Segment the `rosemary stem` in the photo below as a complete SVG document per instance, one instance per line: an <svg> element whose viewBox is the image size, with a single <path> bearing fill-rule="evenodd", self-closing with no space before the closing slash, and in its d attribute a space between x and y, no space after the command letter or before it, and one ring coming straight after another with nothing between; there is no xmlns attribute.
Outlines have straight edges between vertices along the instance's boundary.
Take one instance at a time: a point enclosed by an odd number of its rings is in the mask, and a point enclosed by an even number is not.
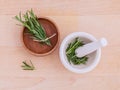
<svg viewBox="0 0 120 90"><path fill-rule="evenodd" d="M35 40L34 38L34 41L41 42L45 42L50 39L54 37L55 35L56 37L56 33L54 33L54 34L47 38L43 40Z"/></svg>
<svg viewBox="0 0 120 90"><path fill-rule="evenodd" d="M67 54L68 54L74 49L77 44L79 44L79 42L78 42L76 43L75 44L75 45L69 49L66 53Z"/></svg>
<svg viewBox="0 0 120 90"><path fill-rule="evenodd" d="M45 43L46 44L50 46L51 44L49 40L49 38L50 38L52 37L47 38L46 33L44 29L41 24L40 24L38 19L36 15L34 13L32 9L31 10L26 12L25 14L21 15L21 14L20 12L19 16L15 16L15 19L19 21L21 24L22 22L22 25L28 29L30 34L32 35L34 39Z"/></svg>

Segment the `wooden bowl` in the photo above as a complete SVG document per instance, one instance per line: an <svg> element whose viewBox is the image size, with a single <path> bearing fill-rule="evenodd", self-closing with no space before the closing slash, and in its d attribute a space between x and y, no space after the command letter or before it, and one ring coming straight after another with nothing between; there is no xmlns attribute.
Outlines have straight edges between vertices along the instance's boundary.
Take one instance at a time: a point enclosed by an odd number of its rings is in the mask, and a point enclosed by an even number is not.
<svg viewBox="0 0 120 90"><path fill-rule="evenodd" d="M58 45L59 39L59 34L58 29L54 23L50 20L46 18L39 18L38 20L41 25L42 25L46 32L47 37L49 37L54 34L56 33L56 35L52 38L50 39L51 45L51 46L46 45L46 44L34 41L31 37L31 35L32 34L28 33L28 29L24 27L22 34L22 40L25 47L27 51L28 51L34 55L41 56L47 55L54 51Z"/></svg>

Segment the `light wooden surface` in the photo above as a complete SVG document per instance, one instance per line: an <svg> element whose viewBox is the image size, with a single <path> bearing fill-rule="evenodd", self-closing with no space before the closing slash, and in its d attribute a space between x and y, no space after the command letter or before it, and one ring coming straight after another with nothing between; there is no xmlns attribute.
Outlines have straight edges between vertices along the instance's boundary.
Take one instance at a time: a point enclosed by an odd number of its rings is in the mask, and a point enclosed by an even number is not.
<svg viewBox="0 0 120 90"><path fill-rule="evenodd" d="M120 90L120 0L0 0L0 90ZM64 68L59 59L58 51L59 53L59 48L55 50L52 54L44 57L37 57L32 55L25 51L21 42L20 38L22 27L16 26L17 21L12 18L20 12L18 11L24 12L32 8L35 11L38 17L43 16L49 17L51 19L56 23L59 29L61 35L60 42L62 41L64 37L72 32L78 31L87 32L93 34L98 40L102 37L106 37L108 39L109 45L102 50L102 55L101 60L98 66L92 71L88 73L84 74L77 74L70 72ZM31 60L36 67L36 71L23 71L20 66L24 60Z"/></svg>

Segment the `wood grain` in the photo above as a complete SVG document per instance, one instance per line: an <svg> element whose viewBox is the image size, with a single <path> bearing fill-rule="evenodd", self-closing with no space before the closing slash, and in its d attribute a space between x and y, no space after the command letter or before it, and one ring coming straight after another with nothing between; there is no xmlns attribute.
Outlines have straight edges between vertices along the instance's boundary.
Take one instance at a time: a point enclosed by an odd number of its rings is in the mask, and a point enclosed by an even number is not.
<svg viewBox="0 0 120 90"><path fill-rule="evenodd" d="M1 30L0 37L0 90L68 90L106 90L120 90L120 39L119 37L120 33L120 1L118 0L61 0L10 0L12 1L6 0L0 0L0 32ZM84 74L77 74L70 72L64 68L59 59L59 47L51 54L47 56L43 57L37 57L30 54L24 49L21 40L21 31L23 27L20 27L15 24L19 23L12 18L19 13L19 11L24 12L32 7L36 13L38 17L44 16L49 18L54 21L57 25L59 29L60 33L60 44L66 35L76 31L87 32L92 34L98 39L105 36L108 40L109 45L105 48L102 49L102 55L101 60L98 66L92 71L88 73ZM20 66L24 60L31 60L36 67L36 71L23 71Z"/></svg>
<svg viewBox="0 0 120 90"><path fill-rule="evenodd" d="M40 13L42 15L103 15L116 14L120 14L119 10L120 8L120 0L70 0L72 1L66 0L40 0L42 1L36 0L16 0L18 1L14 0L9 1L7 0L0 0L0 6L1 4L0 11L1 11L0 14L15 14L19 12L20 11L25 11L31 8L35 9L37 13Z"/></svg>

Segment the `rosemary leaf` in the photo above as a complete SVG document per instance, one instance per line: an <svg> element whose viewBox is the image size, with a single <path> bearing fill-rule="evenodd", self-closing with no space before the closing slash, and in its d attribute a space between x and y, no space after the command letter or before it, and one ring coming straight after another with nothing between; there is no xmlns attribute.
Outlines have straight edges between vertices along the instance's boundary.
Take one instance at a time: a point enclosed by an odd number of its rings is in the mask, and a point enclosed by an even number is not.
<svg viewBox="0 0 120 90"><path fill-rule="evenodd" d="M86 63L88 59L88 57L87 56L81 57L81 58L76 56L75 51L78 47L80 47L84 45L83 41L82 41L78 38L76 38L73 42L69 44L66 50L66 55L70 64L73 63L74 65L85 64L86 64Z"/></svg>
<svg viewBox="0 0 120 90"><path fill-rule="evenodd" d="M24 64L22 65L20 66L24 69L22 70L34 70L35 68L32 62L31 61L30 59L30 64L32 65L27 64L26 61L21 62Z"/></svg>

